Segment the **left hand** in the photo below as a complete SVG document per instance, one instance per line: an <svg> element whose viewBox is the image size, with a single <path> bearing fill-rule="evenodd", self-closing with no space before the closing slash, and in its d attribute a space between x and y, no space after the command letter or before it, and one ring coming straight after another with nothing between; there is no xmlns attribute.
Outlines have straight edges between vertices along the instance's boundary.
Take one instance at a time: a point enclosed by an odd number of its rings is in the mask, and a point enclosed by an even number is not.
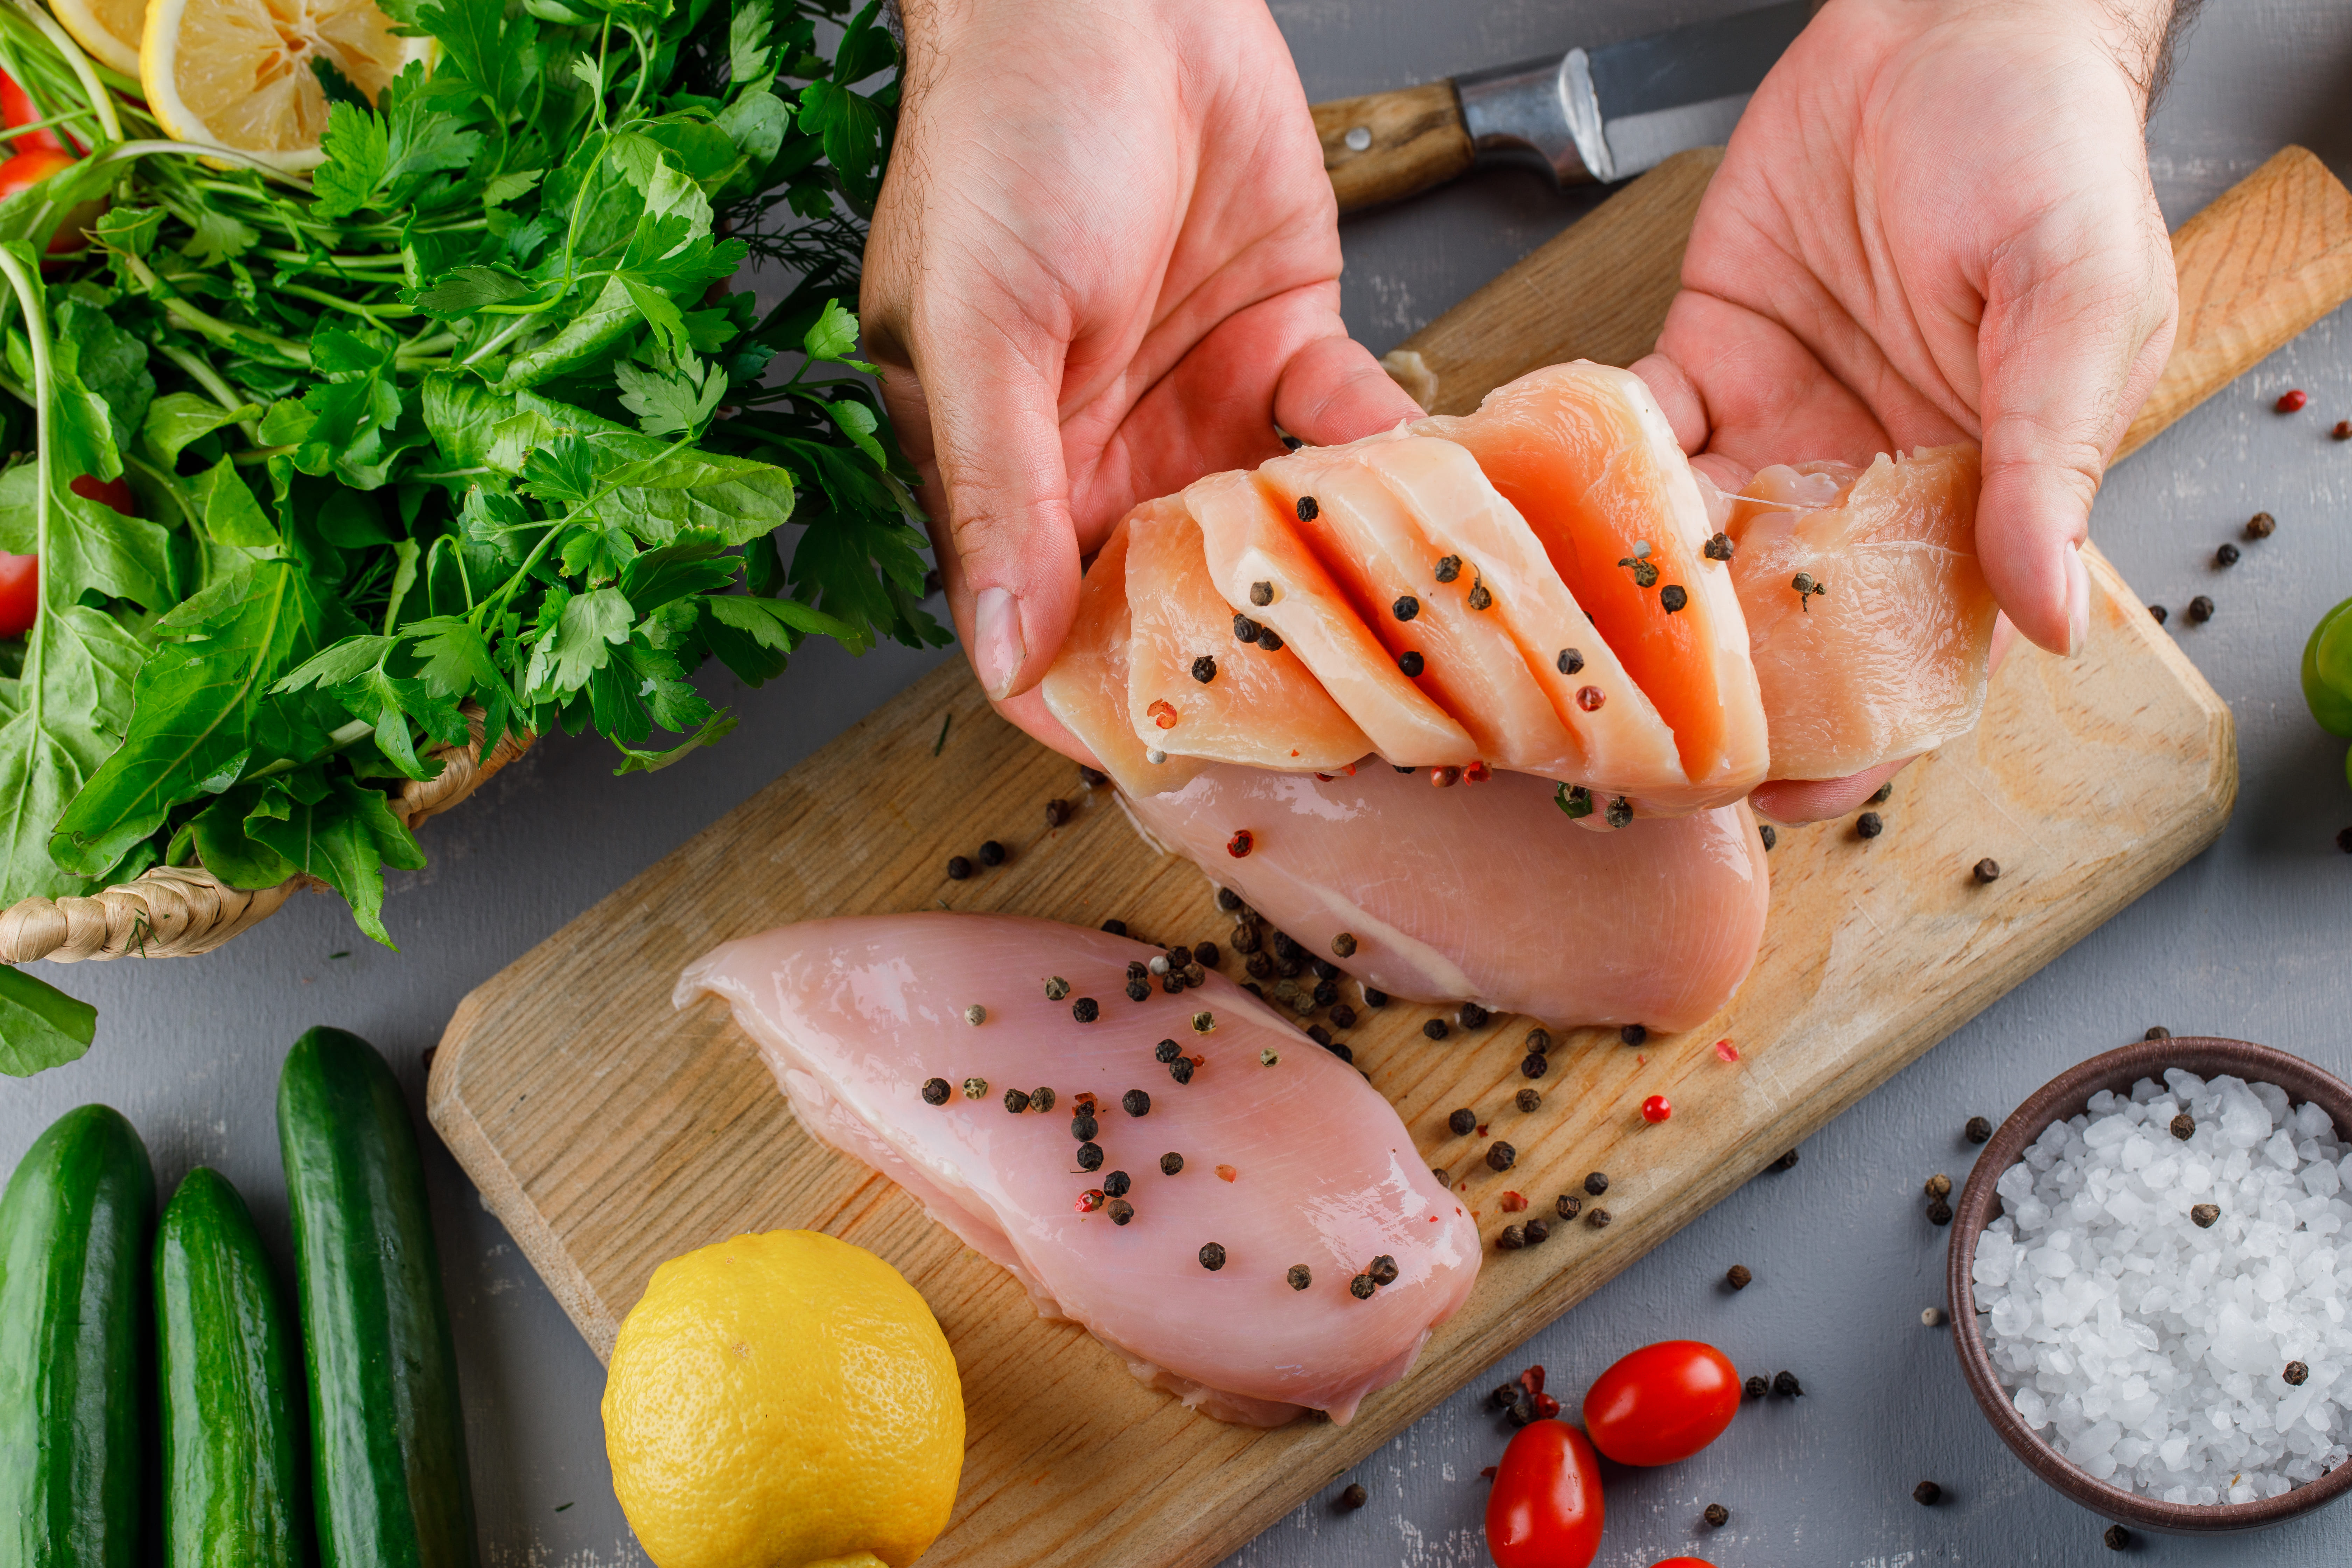
<svg viewBox="0 0 2352 1568"><path fill-rule="evenodd" d="M2016 630L2051 652L2078 653L2087 631L2089 586L2079 552L2105 465L2169 355L2178 307L2169 242L2148 176L2143 132L2173 0L1831 0L1758 89L1699 209L1675 299L1655 352L1633 367L1652 388L1696 467L1728 493L1767 463L1828 458L1867 464L1875 453L1974 439L1984 454L1976 545L1989 584ZM1766 784L1753 796L1758 810L1791 822L1843 814L1873 794L1899 763L1846 780Z"/></svg>

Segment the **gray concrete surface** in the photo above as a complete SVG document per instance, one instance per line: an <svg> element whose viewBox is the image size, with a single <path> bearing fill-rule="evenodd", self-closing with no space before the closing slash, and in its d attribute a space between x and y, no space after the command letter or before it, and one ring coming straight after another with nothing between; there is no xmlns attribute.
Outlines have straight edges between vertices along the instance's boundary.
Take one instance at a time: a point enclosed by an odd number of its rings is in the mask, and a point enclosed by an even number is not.
<svg viewBox="0 0 2352 1568"><path fill-rule="evenodd" d="M1999 1446L1967 1398L1946 1333L1919 1326L1920 1308L1940 1304L1944 1236L1923 1220L1918 1184L1933 1170L1966 1176L1965 1119L2002 1114L2060 1068L2156 1024L2270 1042L2352 1073L2352 862L2331 840L2352 818L2341 748L2309 723L2295 687L2300 643L2320 611L2352 591L2352 446L2329 443L2326 425L2352 415L2352 312L2336 313L2116 472L2098 505L2097 539L2147 598L2178 606L2200 591L2218 601L2212 623L2175 632L2238 715L2245 784L2223 840L1807 1143L1793 1172L1759 1178L1505 1361L1500 1374L1539 1361L1570 1395L1622 1351L1663 1336L1712 1339L1745 1367L1796 1370L1808 1397L1750 1409L1713 1449L1680 1468L1612 1477L1604 1565L1637 1567L1693 1552L1725 1568L1908 1568L1915 1564L2087 1564L2109 1561L2098 1520L2044 1489ZM8 1163L69 1105L102 1099L138 1122L167 1186L199 1162L221 1168L247 1192L283 1258L284 1212L271 1104L279 1059L301 1027L330 1021L373 1037L420 1092L422 1055L463 993L918 676L937 658L886 648L857 661L814 645L778 683L728 694L745 721L720 748L654 781L614 779L594 743L550 742L424 835L432 867L396 884L385 914L403 952L373 949L331 900L308 898L209 959L47 970L103 1009L100 1043L83 1063L0 1089L0 1160ZM461 1353L477 1497L491 1568L611 1568L644 1563L613 1500L601 1444L601 1369L455 1166L436 1147L430 1169ZM2158 191L2176 223L2292 139L2352 174L2352 8L2340 0L2241 0L2210 7L2152 130ZM1355 93L1739 8L1737 0L1274 0L1314 97ZM1233 1568L1482 1564L1483 1480L1506 1437L1468 1390L1360 1468L1371 1505L1349 1516L1314 1500L1235 1554ZM1385 350L1587 207L1503 174L1348 226L1347 313L1359 336ZM2245 1562L2308 1568L2352 1560L2352 1510L2248 1539L2141 1541L2134 1550L2180 1565ZM2276 514L2280 531L2227 575L2210 568L2210 550L2258 508ZM2313 395L2303 417L2274 417L2269 402L2290 384ZM1910 1500L1917 1480L1937 1480L1948 1500L1930 1511ZM1737 1261L1758 1278L1736 1298L1716 1282ZM1718 1500L1733 1517L1717 1533L1697 1521Z"/></svg>

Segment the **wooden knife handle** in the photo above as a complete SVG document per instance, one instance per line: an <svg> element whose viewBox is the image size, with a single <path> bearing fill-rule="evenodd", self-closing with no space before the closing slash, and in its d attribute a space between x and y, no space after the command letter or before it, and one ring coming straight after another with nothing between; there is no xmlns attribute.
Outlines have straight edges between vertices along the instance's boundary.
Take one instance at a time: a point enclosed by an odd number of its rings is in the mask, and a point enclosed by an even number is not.
<svg viewBox="0 0 2352 1568"><path fill-rule="evenodd" d="M1343 213L1408 196L1456 177L1470 166L1475 153L1453 83L1447 79L1412 88L1317 104L1311 107L1328 172Z"/></svg>

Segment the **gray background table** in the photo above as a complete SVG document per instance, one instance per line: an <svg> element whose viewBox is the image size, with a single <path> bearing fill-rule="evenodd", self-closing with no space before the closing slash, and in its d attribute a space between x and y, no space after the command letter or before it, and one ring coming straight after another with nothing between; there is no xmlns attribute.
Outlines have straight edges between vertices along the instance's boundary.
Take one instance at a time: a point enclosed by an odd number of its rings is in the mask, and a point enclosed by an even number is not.
<svg viewBox="0 0 2352 1568"><path fill-rule="evenodd" d="M2352 861L2332 841L2352 817L2340 743L2310 723L2295 684L2300 644L2318 614L2352 590L2352 448L2325 432L2352 411L2352 311L2338 311L2117 470L2097 504L2095 537L2145 596L2176 607L2206 592L2220 607L2210 625L2174 632L2237 714L2244 778L2238 812L2221 841L1804 1145L1795 1170L1759 1177L1506 1360L1498 1375L1540 1362L1569 1401L1617 1354L1658 1337L1704 1337L1748 1369L1797 1371L1808 1395L1749 1407L1723 1441L1685 1466L1612 1478L1604 1564L1639 1567L1687 1552L1730 1568L2107 1563L2097 1520L2041 1486L1993 1437L1967 1396L1946 1332L1921 1327L1920 1309L1941 1304L1945 1233L1925 1221L1919 1184L1935 1170L1966 1178L1965 1119L2000 1116L2062 1067L2155 1025L2270 1042L2352 1074ZM887 647L858 660L813 643L783 678L759 690L711 689L744 713L734 737L656 782L615 779L598 743L558 740L538 747L471 803L424 830L431 867L396 880L384 910L401 953L366 943L333 900L307 898L205 961L43 968L103 1009L99 1044L82 1063L0 1089L0 1160L10 1165L55 1115L83 1100L111 1102L142 1128L166 1188L200 1162L236 1180L284 1260L285 1216L272 1111L278 1062L300 1028L331 1021L374 1039L420 1095L423 1057L463 994L943 658ZM495 1568L603 1568L644 1563L610 1492L598 1415L601 1367L438 1145L429 1165L458 1342L485 1558ZM2352 175L2352 6L2340 0L2236 0L2210 7L2151 129L2157 191L2176 225L2291 140ZM1741 9L1733 0L1273 0L1314 99L1364 92ZM1452 1398L1357 1470L1372 1500L1360 1513L1335 1513L1325 1492L1234 1555L1247 1568L1392 1563L1411 1568L1484 1564L1482 1468L1496 1461L1507 1434L1472 1389ZM1347 225L1346 315L1356 335L1383 352L1593 205L1506 172ZM2352 1510L2238 1541L2143 1540L2135 1549L2181 1564L2250 1560L2307 1568L2352 1559ZM2279 532L2223 574L2210 556L2257 509L2276 514ZM2292 420L2268 411L2284 387L2307 388L2313 407ZM1732 1262L1753 1268L1757 1283L1734 1298L1717 1281ZM1909 1494L1921 1479L1940 1483L1946 1502L1926 1510ZM1719 1500L1733 1519L1711 1533L1698 1515Z"/></svg>

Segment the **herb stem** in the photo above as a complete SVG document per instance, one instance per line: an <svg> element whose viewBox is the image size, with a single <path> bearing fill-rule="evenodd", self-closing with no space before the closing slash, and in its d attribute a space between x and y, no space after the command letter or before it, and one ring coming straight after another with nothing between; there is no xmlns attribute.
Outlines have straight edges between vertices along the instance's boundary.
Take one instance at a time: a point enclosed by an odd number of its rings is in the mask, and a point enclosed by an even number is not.
<svg viewBox="0 0 2352 1568"><path fill-rule="evenodd" d="M121 142L123 133L112 94L101 83L95 67L67 31L46 11L26 0L9 0L14 9L32 23L65 59L83 87L86 99L98 119L104 141Z"/></svg>
<svg viewBox="0 0 2352 1568"><path fill-rule="evenodd" d="M35 553L45 561L54 561L50 545L52 458L50 389L54 386L49 340L41 288L13 247L0 246L0 273L15 294L23 315L35 385ZM50 572L35 571L35 621L22 673L25 711L36 735L45 731L45 678L41 668L49 624Z"/></svg>
<svg viewBox="0 0 2352 1568"><path fill-rule="evenodd" d="M423 313L414 308L403 306L373 306L341 299L324 291L303 285L281 282L276 286L278 291L310 300L331 308L360 315L373 324L382 325L385 321L415 317Z"/></svg>

